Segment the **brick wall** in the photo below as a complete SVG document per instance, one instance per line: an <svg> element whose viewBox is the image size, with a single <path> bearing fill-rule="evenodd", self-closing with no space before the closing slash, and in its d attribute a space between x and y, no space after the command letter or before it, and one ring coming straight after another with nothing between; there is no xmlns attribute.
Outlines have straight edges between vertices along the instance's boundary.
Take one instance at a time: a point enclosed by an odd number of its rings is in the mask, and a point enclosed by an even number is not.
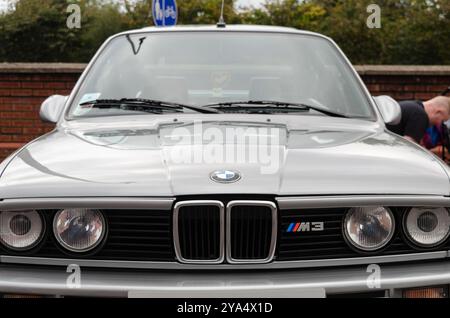
<svg viewBox="0 0 450 318"><path fill-rule="evenodd" d="M373 65L371 66L356 66L358 72L367 86L372 95L389 95L398 101L411 99L426 100L436 96L450 86L450 66L391 66Z"/></svg>
<svg viewBox="0 0 450 318"><path fill-rule="evenodd" d="M2 160L17 148L52 129L54 125L42 123L39 117L39 109L42 102L49 96L55 94L68 95L76 82L85 66L84 64L12 64L0 63L0 161Z"/></svg>
<svg viewBox="0 0 450 318"><path fill-rule="evenodd" d="M52 125L42 123L39 118L39 106L49 96L55 94L68 95L86 65L82 64L0 64L0 161L13 151L25 143L52 129ZM357 69L373 95L389 95L398 100L413 99L420 99L425 100L437 95L450 85L450 66L357 66Z"/></svg>

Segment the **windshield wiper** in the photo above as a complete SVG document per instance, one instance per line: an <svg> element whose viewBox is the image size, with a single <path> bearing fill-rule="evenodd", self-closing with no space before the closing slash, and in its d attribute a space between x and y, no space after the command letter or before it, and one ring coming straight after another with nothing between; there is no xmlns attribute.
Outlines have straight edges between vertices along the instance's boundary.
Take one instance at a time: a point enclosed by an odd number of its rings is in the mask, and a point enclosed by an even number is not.
<svg viewBox="0 0 450 318"><path fill-rule="evenodd" d="M160 114L164 112L183 112L183 109L188 109L193 110L200 113L220 113L217 109L187 105L178 103L155 100L150 99L132 98L123 98L121 99L98 99L81 103L80 106L88 106L92 108L115 108L127 110L140 110Z"/></svg>
<svg viewBox="0 0 450 318"><path fill-rule="evenodd" d="M329 116L335 117L348 118L347 115L335 112L319 107L302 103L295 103L275 101L263 100L250 100L248 101L238 101L224 102L205 105L205 107L214 108L225 110L255 110L258 112L263 112L270 113L270 111L278 111L287 112L315 110Z"/></svg>

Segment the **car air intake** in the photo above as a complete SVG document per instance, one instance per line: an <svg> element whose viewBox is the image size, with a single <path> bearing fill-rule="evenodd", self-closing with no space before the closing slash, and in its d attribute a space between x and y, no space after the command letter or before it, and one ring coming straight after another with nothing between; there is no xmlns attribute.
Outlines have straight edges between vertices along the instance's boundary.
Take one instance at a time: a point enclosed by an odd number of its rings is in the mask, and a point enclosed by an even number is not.
<svg viewBox="0 0 450 318"><path fill-rule="evenodd" d="M174 214L174 238L175 250L178 260L185 263L221 263L224 259L224 206L222 202L218 201L184 201L175 205Z"/></svg>
<svg viewBox="0 0 450 318"><path fill-rule="evenodd" d="M228 204L227 209L227 259L229 263L248 263L255 262L262 263L271 261L274 255L277 232L277 217L275 204L271 202L257 201L233 201Z"/></svg>

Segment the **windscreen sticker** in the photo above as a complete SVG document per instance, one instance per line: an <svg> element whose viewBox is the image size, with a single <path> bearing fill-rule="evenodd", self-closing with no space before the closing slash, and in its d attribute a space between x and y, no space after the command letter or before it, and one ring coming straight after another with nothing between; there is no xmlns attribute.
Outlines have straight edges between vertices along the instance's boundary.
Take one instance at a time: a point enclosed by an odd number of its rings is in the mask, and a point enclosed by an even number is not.
<svg viewBox="0 0 450 318"><path fill-rule="evenodd" d="M89 93L84 95L83 95L81 99L80 100L79 104L81 104L85 102L92 101L98 99L101 95L101 93Z"/></svg>
<svg viewBox="0 0 450 318"><path fill-rule="evenodd" d="M83 95L78 104L79 105L86 102L91 101L98 99L101 95L101 93L89 93ZM89 112L91 108L92 107L87 107L83 108L81 105L74 110L74 115L77 116L81 116Z"/></svg>

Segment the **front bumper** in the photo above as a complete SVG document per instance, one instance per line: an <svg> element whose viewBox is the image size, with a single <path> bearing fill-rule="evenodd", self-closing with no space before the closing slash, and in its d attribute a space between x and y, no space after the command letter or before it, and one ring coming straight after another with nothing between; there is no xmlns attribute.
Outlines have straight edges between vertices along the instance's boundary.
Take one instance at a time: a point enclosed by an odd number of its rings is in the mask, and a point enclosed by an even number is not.
<svg viewBox="0 0 450 318"><path fill-rule="evenodd" d="M412 264L380 265L379 281L374 280L373 271L366 266L355 266L339 268L287 270L243 271L135 271L105 270L89 268L81 268L80 281L75 280L72 271L67 272L65 267L50 267L0 264L0 294L28 294L74 296L134 297L207 298L239 298L304 297L319 297L330 295L369 292L388 290L391 296L396 296L398 289L450 284L450 261L440 261Z"/></svg>

